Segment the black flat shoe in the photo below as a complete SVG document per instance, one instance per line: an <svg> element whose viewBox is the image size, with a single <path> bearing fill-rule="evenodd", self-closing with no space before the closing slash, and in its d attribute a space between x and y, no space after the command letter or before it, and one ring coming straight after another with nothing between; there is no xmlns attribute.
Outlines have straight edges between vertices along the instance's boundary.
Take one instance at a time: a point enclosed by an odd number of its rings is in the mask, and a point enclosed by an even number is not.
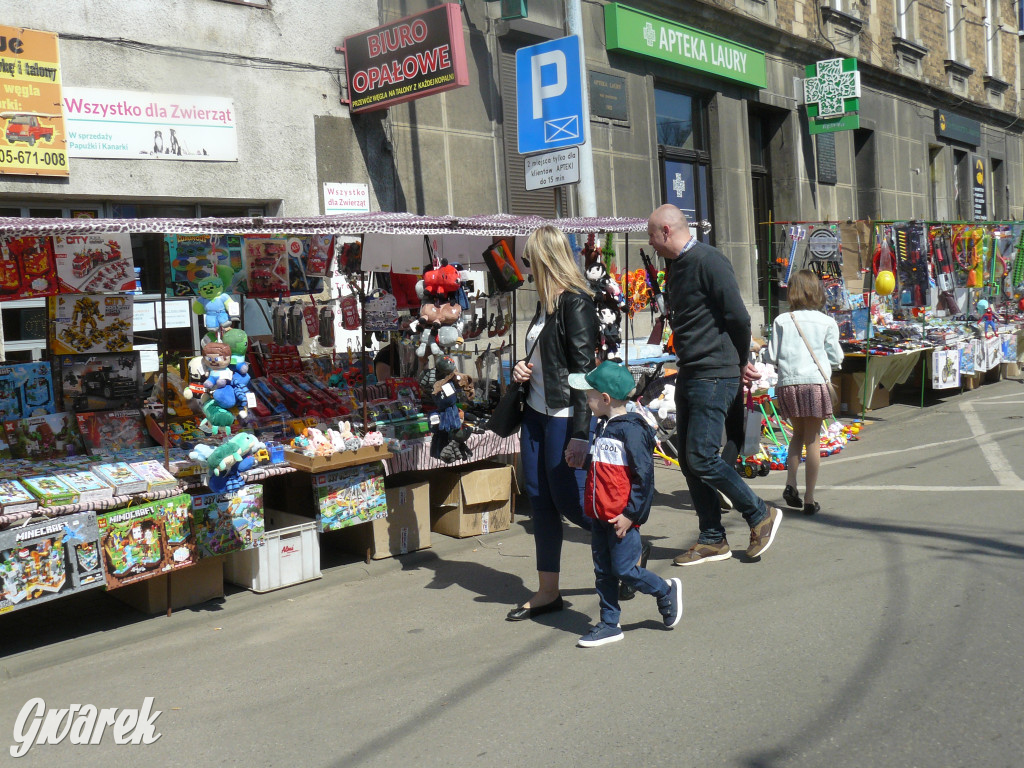
<svg viewBox="0 0 1024 768"><path fill-rule="evenodd" d="M619 589L619 601L634 599L637 589L631 585L620 582ZM640 561L639 564L641 568L646 568L649 556L651 552L651 545L649 542L642 545Z"/></svg>
<svg viewBox="0 0 1024 768"><path fill-rule="evenodd" d="M805 515L811 515L815 514L820 511L820 506L818 502L804 504L803 511Z"/></svg>
<svg viewBox="0 0 1024 768"><path fill-rule="evenodd" d="M783 492L783 498L790 507L799 509L803 506L802 501L797 491L793 486L787 485Z"/></svg>
<svg viewBox="0 0 1024 768"><path fill-rule="evenodd" d="M535 618L542 615L563 610L564 604L560 595L554 600L541 606L535 607L528 607L522 606L512 609L506 616L506 621L521 621Z"/></svg>

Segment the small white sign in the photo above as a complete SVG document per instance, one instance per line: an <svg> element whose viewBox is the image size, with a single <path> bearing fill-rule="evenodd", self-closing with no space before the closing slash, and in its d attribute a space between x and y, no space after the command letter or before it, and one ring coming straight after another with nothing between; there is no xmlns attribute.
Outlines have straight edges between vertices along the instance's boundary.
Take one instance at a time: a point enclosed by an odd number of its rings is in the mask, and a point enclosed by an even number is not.
<svg viewBox="0 0 1024 768"><path fill-rule="evenodd" d="M578 183L580 179L579 147L571 147L525 158L525 181L527 190L535 190L548 187Z"/></svg>
<svg viewBox="0 0 1024 768"><path fill-rule="evenodd" d="M368 185L360 183L344 183L324 182L323 186L324 204L324 211L325 215L366 212L370 211Z"/></svg>

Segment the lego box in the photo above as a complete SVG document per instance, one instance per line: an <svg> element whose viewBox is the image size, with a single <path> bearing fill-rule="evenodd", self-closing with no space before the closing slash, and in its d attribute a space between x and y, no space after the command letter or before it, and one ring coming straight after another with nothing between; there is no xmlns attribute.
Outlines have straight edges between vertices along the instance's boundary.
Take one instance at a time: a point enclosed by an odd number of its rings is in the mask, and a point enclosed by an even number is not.
<svg viewBox="0 0 1024 768"><path fill-rule="evenodd" d="M54 295L57 291L57 283L52 240L48 237L26 236L24 237L0 237L0 300L20 299Z"/></svg>
<svg viewBox="0 0 1024 768"><path fill-rule="evenodd" d="M0 365L0 422L52 413L56 411L53 385L50 364L41 362L4 364Z"/></svg>
<svg viewBox="0 0 1024 768"><path fill-rule="evenodd" d="M12 421L4 423L7 443L12 457L22 459L40 460L62 458L81 455L84 451L76 420L71 413L57 413Z"/></svg>
<svg viewBox="0 0 1024 768"><path fill-rule="evenodd" d="M5 514L12 514L18 512L32 511L38 507L38 500L18 480L10 479L2 479L0 483L0 510Z"/></svg>
<svg viewBox="0 0 1024 768"><path fill-rule="evenodd" d="M164 573L192 565L197 561L198 556L189 513L191 498L186 493L174 497L123 510L116 510L98 515L97 520L108 589L113 589Z"/></svg>
<svg viewBox="0 0 1024 768"><path fill-rule="evenodd" d="M38 476L24 478L23 482L25 486L39 501L41 506L52 507L78 503L79 499L78 493L55 475L40 475Z"/></svg>
<svg viewBox="0 0 1024 768"><path fill-rule="evenodd" d="M87 355L58 356L55 371L60 378L64 410L77 412L115 410L138 407L141 399L141 368L139 352L124 352Z"/></svg>
<svg viewBox="0 0 1024 768"><path fill-rule="evenodd" d="M113 462L110 463L92 465L91 470L102 480L111 485L115 496L128 495L147 492L148 482L137 473L125 462Z"/></svg>
<svg viewBox="0 0 1024 768"><path fill-rule="evenodd" d="M263 546L264 542L265 524L263 504L263 485L253 484L244 486L237 494L197 494L192 497L193 522L196 530L197 545L203 558Z"/></svg>
<svg viewBox="0 0 1024 768"><path fill-rule="evenodd" d="M57 275L61 293L94 293L128 291L134 290L136 281L130 235L125 233L54 236L53 241Z"/></svg>
<svg viewBox="0 0 1024 768"><path fill-rule="evenodd" d="M382 462L374 462L313 475L313 488L319 513L318 518L320 532L334 530L385 516L388 512L384 486L384 471Z"/></svg>
<svg viewBox="0 0 1024 768"><path fill-rule="evenodd" d="M94 473L88 470L81 470L57 473L57 477L79 495L79 504L113 497L113 488Z"/></svg>
<svg viewBox="0 0 1024 768"><path fill-rule="evenodd" d="M174 487L179 483L177 479L159 460L148 460L139 462L133 462L128 465L141 477L148 483L147 492L165 488Z"/></svg>
<svg viewBox="0 0 1024 768"><path fill-rule="evenodd" d="M33 525L14 527L0 531L0 614L56 598L85 589L99 587L105 584L99 549L97 519L94 513L78 513Z"/></svg>
<svg viewBox="0 0 1024 768"><path fill-rule="evenodd" d="M80 412L76 416L79 427L86 448L92 451L100 451L108 455L150 446L154 444L149 435L144 417L140 409L120 411Z"/></svg>
<svg viewBox="0 0 1024 768"><path fill-rule="evenodd" d="M131 351L133 341L133 295L122 295L61 294L48 300L49 319L49 335L52 353L65 354Z"/></svg>

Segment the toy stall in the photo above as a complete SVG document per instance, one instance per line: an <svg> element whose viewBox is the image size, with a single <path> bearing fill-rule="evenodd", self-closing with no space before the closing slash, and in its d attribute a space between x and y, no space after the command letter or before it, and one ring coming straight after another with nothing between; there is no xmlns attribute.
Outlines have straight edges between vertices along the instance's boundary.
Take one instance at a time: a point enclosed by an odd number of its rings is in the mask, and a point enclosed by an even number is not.
<svg viewBox="0 0 1024 768"><path fill-rule="evenodd" d="M224 579L260 592L319 577L319 537L335 535L362 558L385 557L430 546L430 533L469 536L509 528L513 509L518 436L500 437L487 429L487 418L507 386L516 348L516 291L526 282L519 266L524 238L545 220L529 217L432 218L378 212L353 216L282 219L90 220L0 219L0 245L6 288L0 300L45 297L50 321L44 361L6 363L0 370L0 614L90 588L100 588L147 612L163 612L223 594ZM161 233L165 255L159 302L140 323L131 234ZM556 224L574 235L643 230L642 219L566 219ZM166 331L171 313L187 315L190 343L172 342Z"/></svg>
<svg viewBox="0 0 1024 768"><path fill-rule="evenodd" d="M1024 317L1024 222L849 221L845 222L771 222L771 251L765 271L769 288L776 295L768 304L778 312L788 278L797 269L810 269L823 277L827 312L837 320L846 357L838 385L845 414L861 414L888 405L892 389L905 384L918 388L923 406L927 389L960 391L1019 372L1021 330Z"/></svg>

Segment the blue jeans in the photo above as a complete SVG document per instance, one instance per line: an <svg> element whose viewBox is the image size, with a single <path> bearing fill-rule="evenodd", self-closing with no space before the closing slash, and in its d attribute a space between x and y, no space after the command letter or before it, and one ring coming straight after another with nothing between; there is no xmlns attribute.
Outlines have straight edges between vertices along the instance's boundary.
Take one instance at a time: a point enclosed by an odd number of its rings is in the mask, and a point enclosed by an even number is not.
<svg viewBox="0 0 1024 768"><path fill-rule="evenodd" d="M600 602L601 621L612 626L619 624L620 612L618 593L620 581L634 587L637 591L660 598L670 593L671 586L665 579L638 565L642 546L639 528L632 527L621 540L617 537L613 524L600 520L591 520L592 530L592 549L597 591Z"/></svg>
<svg viewBox="0 0 1024 768"><path fill-rule="evenodd" d="M525 491L531 503L538 572L560 572L560 556L563 537L562 517L589 531L591 520L583 516L582 503L586 472L569 467L564 458L564 452L571 437L570 418L546 416L525 405L521 428L520 439Z"/></svg>
<svg viewBox="0 0 1024 768"><path fill-rule="evenodd" d="M737 394L739 377L715 379L678 378L675 392L677 411L677 432L680 466L698 517L700 532L698 542L703 544L718 543L725 539L725 530L721 521L721 506L716 490L725 495L752 528L768 516L766 504L753 493L737 472L718 453L727 413Z"/></svg>

